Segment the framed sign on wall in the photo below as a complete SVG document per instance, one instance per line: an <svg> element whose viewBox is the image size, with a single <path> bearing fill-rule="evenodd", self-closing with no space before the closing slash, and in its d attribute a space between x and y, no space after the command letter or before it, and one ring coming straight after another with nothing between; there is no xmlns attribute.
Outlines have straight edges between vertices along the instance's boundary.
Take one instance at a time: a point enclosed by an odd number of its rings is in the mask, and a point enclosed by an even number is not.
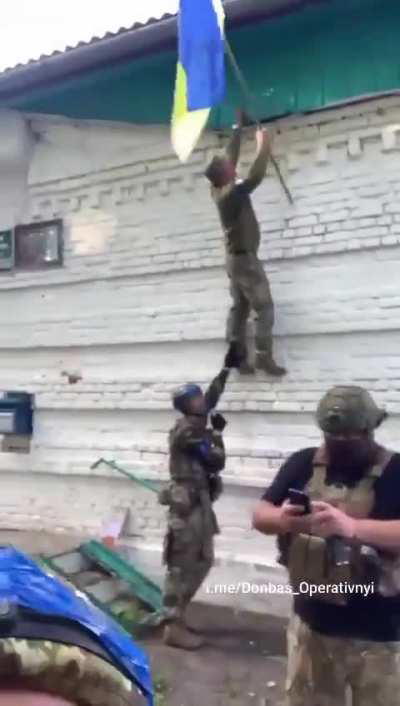
<svg viewBox="0 0 400 706"><path fill-rule="evenodd" d="M14 264L14 231L11 229L8 230L0 231L0 270L9 270L13 268Z"/></svg>

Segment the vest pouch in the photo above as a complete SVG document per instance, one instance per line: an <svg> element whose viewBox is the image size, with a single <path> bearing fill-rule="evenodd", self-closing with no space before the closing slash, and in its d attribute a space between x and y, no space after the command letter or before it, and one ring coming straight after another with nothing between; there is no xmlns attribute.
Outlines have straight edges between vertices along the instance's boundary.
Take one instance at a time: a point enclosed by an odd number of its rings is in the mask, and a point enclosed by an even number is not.
<svg viewBox="0 0 400 706"><path fill-rule="evenodd" d="M368 545L361 545L354 549L353 570L353 577L355 582L359 584L366 584L373 583L377 588L381 573L380 563L381 563L379 552Z"/></svg>
<svg viewBox="0 0 400 706"><path fill-rule="evenodd" d="M193 495L191 489L182 484L173 483L170 487L170 501L169 505L172 512L181 517L185 517L190 514L195 505Z"/></svg>
<svg viewBox="0 0 400 706"><path fill-rule="evenodd" d="M399 596L400 592L400 555L391 555L380 553L379 558L379 576L377 581L378 593L385 597L390 597Z"/></svg>
<svg viewBox="0 0 400 706"><path fill-rule="evenodd" d="M335 557L335 548L322 538L310 535L300 534L294 536L290 546L288 567L291 586L297 593L302 583L301 592L305 597L309 596L322 601L337 605L346 605L347 597L344 591L340 592L340 584L352 582L353 578L352 561L339 563ZM306 591L309 586L310 594Z"/></svg>
<svg viewBox="0 0 400 706"><path fill-rule="evenodd" d="M310 567L308 571L310 578L310 583L314 585L317 591L314 595L316 599L330 604L339 605L346 605L347 601L347 596L343 590L341 590L340 584L348 584L352 582L352 549L341 540L335 538L326 540L322 538L312 536L310 545L309 558Z"/></svg>
<svg viewBox="0 0 400 706"><path fill-rule="evenodd" d="M294 591L298 591L301 583L315 584L319 584L324 581L325 571L325 540L305 534L299 534L292 537L288 553L288 567L290 582Z"/></svg>
<svg viewBox="0 0 400 706"><path fill-rule="evenodd" d="M327 565L326 580L325 584L326 588L326 593L321 593L321 600L336 605L346 605L348 598L345 587L350 585L356 582L356 571L355 552L358 553L355 549L341 539L334 537L326 541L327 549Z"/></svg>

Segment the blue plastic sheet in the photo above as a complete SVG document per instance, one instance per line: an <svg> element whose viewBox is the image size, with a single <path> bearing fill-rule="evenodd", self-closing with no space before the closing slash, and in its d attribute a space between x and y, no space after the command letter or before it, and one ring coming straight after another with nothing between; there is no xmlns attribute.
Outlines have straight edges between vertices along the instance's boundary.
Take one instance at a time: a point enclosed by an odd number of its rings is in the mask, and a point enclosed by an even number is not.
<svg viewBox="0 0 400 706"><path fill-rule="evenodd" d="M77 622L95 636L103 647L143 693L147 700L148 706L153 706L153 689L149 663L146 655L116 623L98 608L91 604L85 595L68 587L58 579L46 573L29 557L11 547L0 547L0 600L7 600L12 604L21 606L46 616L59 617Z"/></svg>

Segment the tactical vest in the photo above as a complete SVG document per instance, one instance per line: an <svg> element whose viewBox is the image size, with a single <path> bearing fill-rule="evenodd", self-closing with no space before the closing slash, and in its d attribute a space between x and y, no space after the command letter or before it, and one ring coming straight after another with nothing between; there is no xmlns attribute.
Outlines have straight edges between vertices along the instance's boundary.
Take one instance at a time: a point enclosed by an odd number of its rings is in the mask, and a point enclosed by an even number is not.
<svg viewBox="0 0 400 706"><path fill-rule="evenodd" d="M371 582L371 574L368 575L367 564L363 554L363 546L357 543L338 542L348 555L343 561L335 561L334 542L312 535L300 534L291 537L288 553L287 564L291 584L294 591L299 590L301 583L326 587L326 592L318 592L317 599L344 606L350 597L347 593L330 592L329 587L343 583L348 585ZM323 447L316 451L313 461L313 472L305 490L312 501L323 501L333 505L352 517L360 519L366 518L370 515L375 501L374 484L382 474L394 454L381 448L377 462L355 486L350 488L342 484L327 484L327 451ZM379 557L380 574L386 573L385 583L391 580L395 564L392 558L388 565ZM389 595L386 589L382 585L382 593ZM397 588L393 588L392 595L399 592ZM379 579L377 589L381 588Z"/></svg>

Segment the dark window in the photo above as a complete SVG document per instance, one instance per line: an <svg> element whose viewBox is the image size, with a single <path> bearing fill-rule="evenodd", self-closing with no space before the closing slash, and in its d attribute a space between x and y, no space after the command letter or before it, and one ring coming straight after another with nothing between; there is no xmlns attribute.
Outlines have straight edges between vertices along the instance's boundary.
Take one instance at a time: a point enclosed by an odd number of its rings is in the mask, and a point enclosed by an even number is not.
<svg viewBox="0 0 400 706"><path fill-rule="evenodd" d="M37 223L28 225L18 226L15 229L15 268L19 270L23 269L25 270L44 269L63 266L63 224L62 220L55 220L53 221Z"/></svg>

